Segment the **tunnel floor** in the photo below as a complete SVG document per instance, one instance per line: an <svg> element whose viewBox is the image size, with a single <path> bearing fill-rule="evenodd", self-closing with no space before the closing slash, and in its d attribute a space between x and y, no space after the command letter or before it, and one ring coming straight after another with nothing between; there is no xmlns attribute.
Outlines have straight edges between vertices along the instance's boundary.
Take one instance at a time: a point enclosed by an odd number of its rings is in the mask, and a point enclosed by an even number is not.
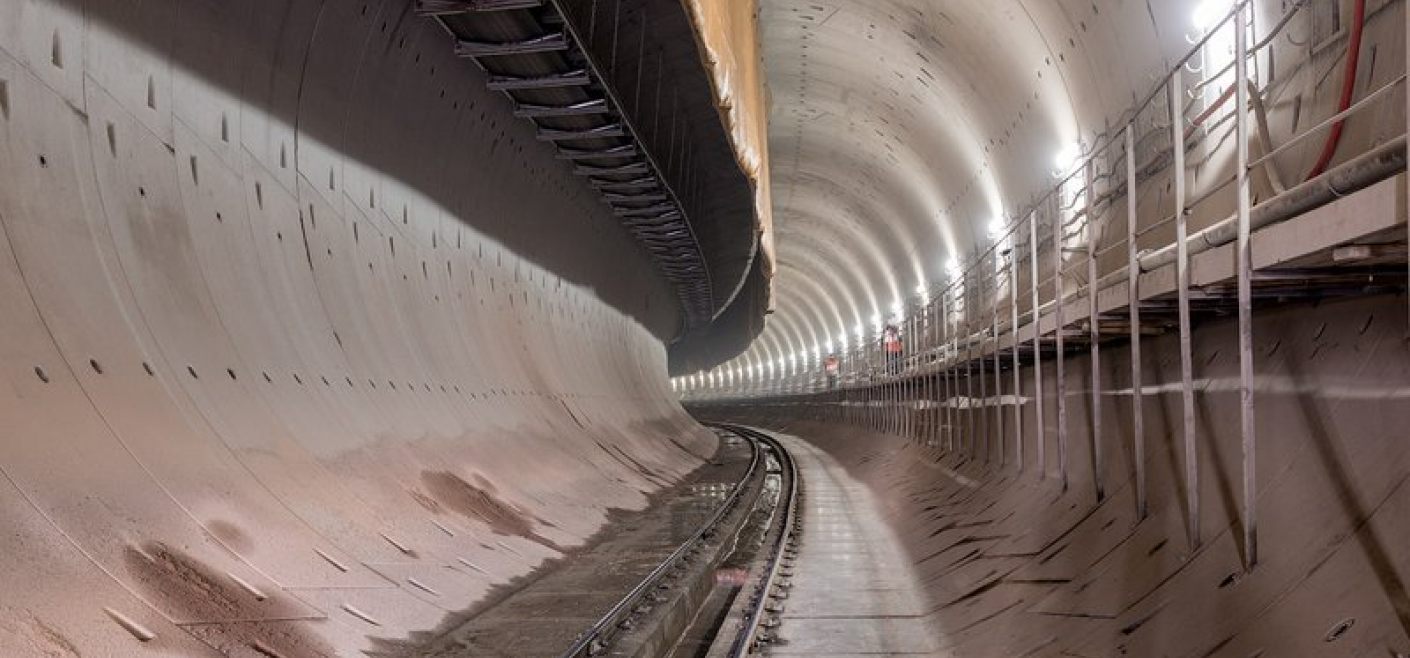
<svg viewBox="0 0 1410 658"><path fill-rule="evenodd" d="M929 607L898 536L886 525L884 513L868 486L851 475L835 458L796 436L779 435L797 464L804 487L802 541L792 586L778 631L778 643L769 650L770 655L828 656L847 655L940 655L940 645L926 621Z"/></svg>
<svg viewBox="0 0 1410 658"><path fill-rule="evenodd" d="M524 579L524 585L507 592L488 605L470 613L436 639L407 654L416 658L458 658L464 656L500 656L504 657L559 656L585 630L664 559L709 516L747 469L751 451L743 442L722 440L715 456L676 485L655 495L647 509L637 512L615 512L613 520L598 533L595 541L565 558L549 563Z"/></svg>

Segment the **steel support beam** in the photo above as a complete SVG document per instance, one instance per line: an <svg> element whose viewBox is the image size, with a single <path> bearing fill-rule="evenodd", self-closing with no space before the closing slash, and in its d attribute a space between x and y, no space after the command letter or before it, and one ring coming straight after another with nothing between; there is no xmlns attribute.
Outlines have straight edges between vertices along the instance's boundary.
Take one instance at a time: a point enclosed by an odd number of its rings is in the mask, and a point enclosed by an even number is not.
<svg viewBox="0 0 1410 658"><path fill-rule="evenodd" d="M1040 480L1046 477L1046 451L1041 358L1041 324L1039 279L1040 281L1039 247L1037 227L1038 219L1038 212L1036 208L1029 214L1028 222L1029 234L1031 304L1031 314L1034 385L1036 458Z"/></svg>
<svg viewBox="0 0 1410 658"><path fill-rule="evenodd" d="M1087 236L1086 242L1088 321L1089 326L1090 390L1091 444L1093 463L1093 476L1096 498L1099 503L1105 499L1103 438L1101 416L1100 328L1098 314L1098 285L1097 250L1101 237L1101 225L1096 215L1094 170L1096 159L1095 154L1085 165L1085 197Z"/></svg>
<svg viewBox="0 0 1410 658"><path fill-rule="evenodd" d="M592 80L590 75L584 68L574 71L534 76L515 76L491 75L487 83L487 88L496 91L510 91L548 89L571 87L582 87L591 84Z"/></svg>
<svg viewBox="0 0 1410 658"><path fill-rule="evenodd" d="M533 9L543 5L543 0L416 0L414 7L415 13L420 16L439 16L469 13L492 12L522 9Z"/></svg>
<svg viewBox="0 0 1410 658"><path fill-rule="evenodd" d="M1238 221L1237 254L1238 322L1240 365L1240 423L1242 451L1243 525L1245 569L1252 570L1258 561L1257 528L1256 435L1255 429L1251 278L1252 274L1250 226L1251 220L1248 138L1248 85L1247 17L1249 4L1235 9L1236 132L1237 140L1236 188Z"/></svg>
<svg viewBox="0 0 1410 658"><path fill-rule="evenodd" d="M1053 243L1054 273L1053 279L1056 357L1055 362L1057 460L1062 491L1066 491L1068 486L1065 381L1064 313L1063 268L1063 241L1064 223L1062 215L1062 202L1060 198L1055 201L1054 215L1052 219L1053 231L1052 239Z"/></svg>
<svg viewBox="0 0 1410 658"><path fill-rule="evenodd" d="M1015 461L1020 474L1024 469L1025 455L1023 437L1023 415L1019 329L1018 298L1019 294L1018 281L1019 272L1017 256L1017 228L1015 227L1009 252L1008 269L1010 288L1010 330L1012 341L1011 366L1012 367L1014 448Z"/></svg>
<svg viewBox="0 0 1410 658"><path fill-rule="evenodd" d="M1172 167L1174 182L1177 254L1176 258L1177 276L1179 338L1181 365L1182 421L1185 468L1186 517L1187 531L1191 547L1196 549L1200 544L1199 513L1199 487L1194 400L1189 284L1190 277L1187 239L1186 194L1182 67L1173 74L1170 81L1171 127L1174 161Z"/></svg>
<svg viewBox="0 0 1410 658"><path fill-rule="evenodd" d="M1146 481L1144 421L1143 412L1143 367L1141 347L1142 334L1141 328L1139 280L1140 276L1137 237L1137 182L1135 148L1135 123L1129 123L1126 128L1125 141L1125 155L1127 200L1127 249L1129 334L1131 358L1132 418L1133 459L1135 463L1135 493L1138 520L1143 520L1148 512Z"/></svg>
<svg viewBox="0 0 1410 658"><path fill-rule="evenodd" d="M456 41L454 51L456 56L472 58L492 57L566 51L570 45L563 32L554 32L518 41L502 42L486 42L460 39Z"/></svg>
<svg viewBox="0 0 1410 658"><path fill-rule="evenodd" d="M566 105L521 104L514 111L515 116L521 118L541 118L602 115L610 112L605 99L594 99Z"/></svg>

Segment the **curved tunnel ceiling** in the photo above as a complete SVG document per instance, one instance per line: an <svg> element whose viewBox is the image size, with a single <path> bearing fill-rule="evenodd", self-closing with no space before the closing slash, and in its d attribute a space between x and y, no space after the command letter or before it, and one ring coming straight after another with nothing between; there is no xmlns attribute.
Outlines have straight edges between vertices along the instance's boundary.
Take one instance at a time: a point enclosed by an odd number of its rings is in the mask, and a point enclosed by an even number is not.
<svg viewBox="0 0 1410 658"><path fill-rule="evenodd" d="M1193 2L1100 2L1061 0L995 0L988 2L785 0L760 0L760 18L765 65L772 98L769 141L779 268L775 280L775 313L739 364L769 363L802 351L812 352L843 334L855 341L859 324L871 331L877 317L890 315L893 306L940 282L945 265L985 246L986 227L996 220L1008 223L1051 184L1058 152L1095 141L1091 128L1117 121L1191 43Z"/></svg>

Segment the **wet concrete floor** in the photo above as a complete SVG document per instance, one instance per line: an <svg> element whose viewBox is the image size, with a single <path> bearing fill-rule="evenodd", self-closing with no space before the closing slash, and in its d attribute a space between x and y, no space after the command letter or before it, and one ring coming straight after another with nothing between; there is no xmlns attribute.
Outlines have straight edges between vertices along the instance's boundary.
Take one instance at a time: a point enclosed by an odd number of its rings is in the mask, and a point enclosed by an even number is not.
<svg viewBox="0 0 1410 658"><path fill-rule="evenodd" d="M777 633L779 640L768 649L769 655L830 656L945 655L926 618L928 604L901 543L883 519L883 512L868 487L851 476L832 456L795 437L775 433L795 459L803 485L801 548L792 579L793 583Z"/></svg>

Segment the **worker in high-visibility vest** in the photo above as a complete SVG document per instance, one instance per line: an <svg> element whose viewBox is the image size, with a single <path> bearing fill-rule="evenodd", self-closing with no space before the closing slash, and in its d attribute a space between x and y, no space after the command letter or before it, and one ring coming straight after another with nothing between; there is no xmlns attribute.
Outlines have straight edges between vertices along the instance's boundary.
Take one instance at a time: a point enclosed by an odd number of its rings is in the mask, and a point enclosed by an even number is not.
<svg viewBox="0 0 1410 658"><path fill-rule="evenodd" d="M883 346L885 353L887 371L891 374L899 374L903 355L903 345L899 329L894 325L889 324L884 327L883 334Z"/></svg>
<svg viewBox="0 0 1410 658"><path fill-rule="evenodd" d="M840 361L836 354L831 354L824 360L824 366L828 389L835 389L836 387L840 371Z"/></svg>

